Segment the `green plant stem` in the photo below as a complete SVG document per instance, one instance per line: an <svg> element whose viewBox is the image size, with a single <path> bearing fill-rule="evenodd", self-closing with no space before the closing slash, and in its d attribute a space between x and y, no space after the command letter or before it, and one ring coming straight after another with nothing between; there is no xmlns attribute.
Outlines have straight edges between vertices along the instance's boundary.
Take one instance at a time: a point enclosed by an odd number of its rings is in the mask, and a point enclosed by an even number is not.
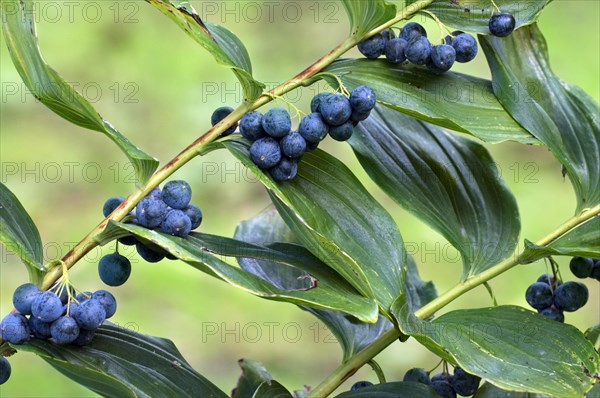
<svg viewBox="0 0 600 398"><path fill-rule="evenodd" d="M341 383L347 379L384 349L398 339L402 333L397 329L392 328L340 366L308 394L307 398L324 398L330 395ZM451 302L465 293L518 265L522 263L523 251L520 255L511 257L489 269L479 274L469 278L447 291L419 309L414 313L418 318L423 319L428 318ZM596 216L600 215L600 204L586 210L570 219L547 236L536 243L540 246L546 246L572 229Z"/></svg>

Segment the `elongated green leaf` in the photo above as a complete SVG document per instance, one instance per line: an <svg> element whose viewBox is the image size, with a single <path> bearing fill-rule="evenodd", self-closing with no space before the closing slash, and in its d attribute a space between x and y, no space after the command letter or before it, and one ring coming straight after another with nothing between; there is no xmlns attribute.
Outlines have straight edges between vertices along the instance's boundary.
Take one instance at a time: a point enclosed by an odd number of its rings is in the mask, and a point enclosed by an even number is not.
<svg viewBox="0 0 600 398"><path fill-rule="evenodd" d="M511 254L516 246L520 228L519 216L516 201L500 177L493 160L483 146L473 141L449 133L436 127L378 105L376 109L367 120L360 123L349 141L362 165L373 180L393 199L437 230L462 253L465 277L477 274L494 265Z"/></svg>
<svg viewBox="0 0 600 398"><path fill-rule="evenodd" d="M511 306L500 306L491 308L453 311L443 315L432 322L434 326L431 337L450 351L460 366L468 372L479 376L504 389L545 394L559 398L580 397L591 388L594 381L593 374L600 370L600 358L593 346L580 331L572 326L554 321L519 307Z"/></svg>
<svg viewBox="0 0 600 398"><path fill-rule="evenodd" d="M143 183L151 176L158 166L158 161L145 153L138 148L112 126L108 121L104 120L85 98L78 93L45 62L39 48L36 32L34 5L32 0L7 0L2 2L3 18L3 33L15 67L29 90L45 105L58 115L70 122L85 128L101 132L111 139L125 153L132 163L136 171L138 180Z"/></svg>
<svg viewBox="0 0 600 398"><path fill-rule="evenodd" d="M264 84L255 80L252 76L252 68L250 59L247 51L241 40L225 27L207 22L202 20L188 0L145 0L172 20L192 38L213 55L218 64L231 68L242 85L245 95L245 100L253 100L261 94L264 88Z"/></svg>
<svg viewBox="0 0 600 398"><path fill-rule="evenodd" d="M597 216L584 223L579 225L558 238L547 246L539 246L527 240L525 242L525 250L521 257L523 263L532 262L552 255L579 256L600 258L600 216Z"/></svg>
<svg viewBox="0 0 600 398"><path fill-rule="evenodd" d="M497 11L493 4L492 0L435 0L425 9L431 12L439 18L441 22L450 27L463 31L476 32L482 34L490 34L488 24L490 17ZM495 0L495 4L499 7L501 11L511 13L515 18L517 28L535 22L542 10L551 0L537 0L533 1L511 0ZM414 3L417 0L408 0L408 4Z"/></svg>
<svg viewBox="0 0 600 398"><path fill-rule="evenodd" d="M388 383L379 384L354 391L345 392L337 396L337 398L417 398L439 398L440 396L430 387L421 383L409 382L392 382Z"/></svg>
<svg viewBox="0 0 600 398"><path fill-rule="evenodd" d="M338 76L350 91L361 85L367 85L373 89L379 103L419 119L454 130L470 134L484 141L495 143L509 140L524 143L534 143L539 142L518 124L502 106L494 95L490 81L450 71L442 76L433 74L425 68L408 64L394 65L384 60L347 59L334 62L325 70Z"/></svg>
<svg viewBox="0 0 600 398"><path fill-rule="evenodd" d="M276 381L264 381L259 387L256 391L252 398L293 398L290 392L284 387Z"/></svg>
<svg viewBox="0 0 600 398"><path fill-rule="evenodd" d="M514 31L508 38L481 37L480 42L492 70L494 91L502 104L520 124L547 146L562 164L574 187L578 203L576 212L600 203L600 124L597 105L583 92L562 83L550 68L546 43L536 24Z"/></svg>
<svg viewBox="0 0 600 398"><path fill-rule="evenodd" d="M247 144L235 141L229 141L222 144L238 159L255 174L268 189L272 200L280 213L299 241L326 264L332 268L364 295L376 299L382 309L387 310L395 298L401 293L404 280L403 266L406 260L406 255L400 234L392 218L378 202L372 197L344 164L321 150L316 150L305 155L300 163L297 177L290 182L276 183L249 159ZM376 317L370 321L376 322Z"/></svg>
<svg viewBox="0 0 600 398"><path fill-rule="evenodd" d="M600 337L600 323L598 323L593 326L587 329L584 335L594 346L597 344Z"/></svg>
<svg viewBox="0 0 600 398"><path fill-rule="evenodd" d="M111 222L103 234L98 239L102 244L129 233L144 241L159 247L198 269L243 290L263 298L346 312L366 322L375 321L377 316L377 305L373 300L361 296L347 283L306 250L299 246L289 245L272 249L218 236L196 233L192 233L185 239L164 234L135 225ZM257 258L279 263L283 266L292 266L302 270L308 274L310 284L305 289L293 290L280 288L247 271L232 265L220 259L215 255L234 258L244 257ZM317 284L313 283L316 278Z"/></svg>
<svg viewBox="0 0 600 398"><path fill-rule="evenodd" d="M503 390L489 383L484 383L477 391L473 398L552 398L546 395L531 393L524 392L512 391Z"/></svg>
<svg viewBox="0 0 600 398"><path fill-rule="evenodd" d="M354 0L342 0L342 4L348 15L350 21L351 31L351 35L362 36L377 27L394 18L396 13L396 6L384 0L374 0L370 1Z"/></svg>
<svg viewBox="0 0 600 398"><path fill-rule="evenodd" d="M42 244L39 232L34 222L16 197L4 184L0 183L0 242L5 245L7 249L16 254L23 262L27 268L32 282L36 283L40 281L44 271L43 260L43 251Z"/></svg>
<svg viewBox="0 0 600 398"><path fill-rule="evenodd" d="M245 359L240 359L238 363L242 370L242 374L239 379L237 386L232 393L232 398L252 398L263 382L271 382L272 378L270 374L267 371L262 363L258 361Z"/></svg>
<svg viewBox="0 0 600 398"><path fill-rule="evenodd" d="M162 396L226 398L226 394L197 372L188 364L171 341L156 337L136 333L128 329L106 323L97 330L91 345L80 347L57 345L45 340L33 339L23 345L15 346L20 350L35 353L63 374L102 396L113 397L157 397Z"/></svg>

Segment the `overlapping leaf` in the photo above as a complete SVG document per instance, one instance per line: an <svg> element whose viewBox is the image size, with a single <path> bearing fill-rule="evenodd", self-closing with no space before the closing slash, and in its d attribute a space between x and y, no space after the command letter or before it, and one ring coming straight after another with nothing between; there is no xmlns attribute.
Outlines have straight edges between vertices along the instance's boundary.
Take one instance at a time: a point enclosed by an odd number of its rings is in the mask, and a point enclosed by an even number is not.
<svg viewBox="0 0 600 398"><path fill-rule="evenodd" d="M255 80L252 76L252 66L247 50L239 38L223 26L204 21L187 0L145 0L172 20L192 38L213 55L218 64L231 68L239 80L244 90L246 100L253 100L261 94L264 88L264 84Z"/></svg>
<svg viewBox="0 0 600 398"><path fill-rule="evenodd" d="M147 397L170 396L186 397L227 398L228 396L196 371L188 364L171 341L156 337L140 334L112 324L105 324L98 329L91 344L81 347L58 345L46 340L33 339L25 344L15 347L20 350L34 353L46 361L57 370L78 383L103 396L112 397Z"/></svg>
<svg viewBox="0 0 600 398"><path fill-rule="evenodd" d="M430 386L419 383L411 382L393 382L389 383L383 383L353 391L345 392L335 397L337 398L417 398L438 398L440 397Z"/></svg>
<svg viewBox="0 0 600 398"><path fill-rule="evenodd" d="M252 398L293 398L291 393L284 387L278 382L273 380L269 382L266 381L262 383L256 391Z"/></svg>
<svg viewBox="0 0 600 398"><path fill-rule="evenodd" d="M272 200L285 221L292 230L297 239L309 250L356 288L362 294L377 300L381 308L387 310L395 298L401 293L404 282L403 268L406 258L402 238L392 218L385 210L368 192L344 164L325 152L318 150L305 154L299 166L298 174L294 180L277 184L248 158L248 145L234 140L223 143L231 153L258 176L260 180L268 189ZM376 315L370 322L377 321Z"/></svg>
<svg viewBox="0 0 600 398"><path fill-rule="evenodd" d="M342 4L348 15L350 21L351 31L351 35L355 35L360 37L377 27L394 18L396 13L396 6L384 0L360 1L362 0L342 0Z"/></svg>
<svg viewBox="0 0 600 398"><path fill-rule="evenodd" d="M430 72L425 68L407 64L394 65L384 60L346 59L337 61L329 66L326 71L338 75L346 87L351 90L361 85L367 85L373 89L378 101L382 104L411 116L454 130L470 134L484 141L495 143L509 140L524 143L537 143L536 139L519 125L502 106L494 95L490 81L471 76L453 72L449 72L440 76Z"/></svg>
<svg viewBox="0 0 600 398"><path fill-rule="evenodd" d="M361 296L346 282L303 248L293 245L274 248L263 247L224 237L198 233L192 233L185 239L164 234L135 225L118 223L111 221L102 235L97 240L102 244L124 235L131 234L144 241L160 248L202 271L208 274L255 295L269 299L346 312L364 321L374 321L377 315L377 305L373 300ZM242 257L263 259L278 263L283 267L291 266L302 270L309 279L309 286L301 289L292 289L278 287L247 271L231 265L216 256L241 258Z"/></svg>
<svg viewBox="0 0 600 398"><path fill-rule="evenodd" d="M231 394L232 398L252 398L263 382L271 382L272 378L271 376L262 363L258 361L245 359L242 359L237 362L242 370L242 374L239 379L236 387Z"/></svg>
<svg viewBox="0 0 600 398"><path fill-rule="evenodd" d="M512 391L503 390L489 383L484 383L477 391L473 398L552 398L546 395L532 393Z"/></svg>
<svg viewBox="0 0 600 398"><path fill-rule="evenodd" d="M464 266L464 277L475 275L494 265L511 254L516 246L520 228L520 222L516 201L500 177L493 160L483 146L473 141L449 133L439 128L406 116L391 109L378 105L369 118L359 124L349 142L367 173L384 191L405 208L440 232L462 254Z"/></svg>
<svg viewBox="0 0 600 398"><path fill-rule="evenodd" d="M426 9L438 17L441 22L448 26L463 31L476 32L482 34L490 34L488 24L490 17L498 11L494 6L492 0L434 0ZM551 0L537 0L533 1L511 0L495 0L494 3L499 7L501 11L511 13L515 18L517 28L535 22L542 10ZM413 3L417 0L408 0L408 5Z"/></svg>
<svg viewBox="0 0 600 398"><path fill-rule="evenodd" d="M39 282L42 276L44 270L43 259L42 243L39 232L34 222L16 197L4 184L0 183L0 243L4 244L6 248L17 255L27 267L30 276L30 280L35 283Z"/></svg>
<svg viewBox="0 0 600 398"><path fill-rule="evenodd" d="M103 133L113 141L127 156L133 164L140 182L145 182L158 166L158 161L145 153L138 148L119 132L107 121L102 118L86 99L77 92L45 62L39 48L36 32L35 17L33 1L29 0L7 0L2 2L3 20L3 33L15 67L29 90L34 94L37 99L58 115L71 122L82 127Z"/></svg>
<svg viewBox="0 0 600 398"><path fill-rule="evenodd" d="M492 71L494 92L502 104L520 124L547 146L561 163L573 185L577 198L577 212L600 203L600 119L597 105L582 91L560 81L550 68L546 43L542 34L536 24L517 30L508 38L480 37L480 42Z"/></svg>

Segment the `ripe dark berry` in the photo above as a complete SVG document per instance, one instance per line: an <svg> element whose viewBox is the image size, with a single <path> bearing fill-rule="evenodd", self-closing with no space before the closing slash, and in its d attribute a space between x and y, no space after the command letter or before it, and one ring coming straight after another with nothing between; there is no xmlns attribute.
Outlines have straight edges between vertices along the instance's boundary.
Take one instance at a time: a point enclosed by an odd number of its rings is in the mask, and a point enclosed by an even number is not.
<svg viewBox="0 0 600 398"><path fill-rule="evenodd" d="M407 41L408 42L415 38L421 37L427 37L427 33L423 26L417 23L413 22L408 22L402 29L399 37Z"/></svg>
<svg viewBox="0 0 600 398"><path fill-rule="evenodd" d="M285 157L283 157L278 165L270 169L270 173L274 180L279 182L288 181L292 179L296 176L297 172L298 165L296 160Z"/></svg>
<svg viewBox="0 0 600 398"><path fill-rule="evenodd" d="M75 340L71 342L71 344L77 346L81 347L87 345L92 341L95 334L95 330L86 330L80 329L79 334Z"/></svg>
<svg viewBox="0 0 600 398"><path fill-rule="evenodd" d="M403 381L408 382L415 382L424 384L429 385L431 381L428 374L424 369L418 368L413 368L408 370L404 376Z"/></svg>
<svg viewBox="0 0 600 398"><path fill-rule="evenodd" d="M76 295L75 289L71 286L67 287L61 283L57 283L53 286L48 290L53 293L57 294L60 300L63 305L67 303L69 299L69 290L72 296Z"/></svg>
<svg viewBox="0 0 600 398"><path fill-rule="evenodd" d="M80 303L83 301L90 299L92 296L92 292L86 291L76 295L76 300Z"/></svg>
<svg viewBox="0 0 600 398"><path fill-rule="evenodd" d="M540 311L539 310L539 314L548 318L552 320L557 321L563 323L565 319L563 311L562 311L558 309L554 306L548 308L546 308Z"/></svg>
<svg viewBox="0 0 600 398"><path fill-rule="evenodd" d="M310 108L312 113L319 112L320 108L320 104L322 100L326 97L330 95L332 95L332 93L326 92L321 92L313 97L311 101Z"/></svg>
<svg viewBox="0 0 600 398"><path fill-rule="evenodd" d="M190 233L192 224L190 219L183 211L179 210L170 210L165 219L161 224L161 230L165 233L170 235L182 237L186 237Z"/></svg>
<svg viewBox="0 0 600 398"><path fill-rule="evenodd" d="M220 107L215 110L211 116L211 125L214 126L225 118L231 113L232 113L234 109L225 105L224 107ZM235 124L222 133L222 136L226 136L234 133L237 127L237 121Z"/></svg>
<svg viewBox="0 0 600 398"><path fill-rule="evenodd" d="M298 158L302 156L306 150L306 140L297 132L292 131L280 141L281 150L282 154L288 157L293 158Z"/></svg>
<svg viewBox="0 0 600 398"><path fill-rule="evenodd" d="M260 112L252 111L243 116L240 122L240 131L241 135L251 141L254 141L267 135L262 126L263 116Z"/></svg>
<svg viewBox="0 0 600 398"><path fill-rule="evenodd" d="M138 243L138 241L136 237L132 235L128 235L118 239L118 242L121 244L128 246L133 246Z"/></svg>
<svg viewBox="0 0 600 398"><path fill-rule="evenodd" d="M92 298L80 304L79 309L73 318L75 319L80 328L87 330L95 330L103 323L106 318L106 312L104 307L101 302L97 300Z"/></svg>
<svg viewBox="0 0 600 398"><path fill-rule="evenodd" d="M110 286L119 286L127 281L131 273L131 264L128 258L117 253L113 253L103 256L100 260L98 266L98 272L101 280L106 284Z"/></svg>
<svg viewBox="0 0 600 398"><path fill-rule="evenodd" d="M456 62L463 63L469 62L475 58L478 52L478 47L476 39L471 35L465 33L461 33L456 35L452 41L451 44L454 49L456 53Z"/></svg>
<svg viewBox="0 0 600 398"><path fill-rule="evenodd" d="M392 29L388 28L386 28L380 32L385 42L385 46L391 40L392 40L396 37L395 34Z"/></svg>
<svg viewBox="0 0 600 398"><path fill-rule="evenodd" d="M188 216L191 222L191 229L193 230L199 227L201 224L203 217L201 210L198 206L191 204L184 209L183 208L184 213Z"/></svg>
<svg viewBox="0 0 600 398"><path fill-rule="evenodd" d="M432 379L431 387L443 398L456 398L457 395L450 382L449 382L445 380L439 380L433 381Z"/></svg>
<svg viewBox="0 0 600 398"><path fill-rule="evenodd" d="M412 63L418 65L422 65L426 64L430 57L432 48L431 44L427 38L423 36L420 36L408 42L405 53L408 60Z"/></svg>
<svg viewBox="0 0 600 398"><path fill-rule="evenodd" d="M358 49L366 58L375 59L382 55L384 51L386 43L386 37L380 32L366 39L357 45Z"/></svg>
<svg viewBox="0 0 600 398"><path fill-rule="evenodd" d="M329 129L329 134L334 140L342 142L343 141L347 141L352 135L354 126L351 120L339 126L334 126Z"/></svg>
<svg viewBox="0 0 600 398"><path fill-rule="evenodd" d="M459 367L454 368L454 377L451 384L456 393L459 395L467 397L472 395L476 392L479 387L481 380L481 378L477 376L469 374Z"/></svg>
<svg viewBox="0 0 600 398"><path fill-rule="evenodd" d="M62 316L51 324L51 334L53 338L57 344L67 344L73 342L79 336L80 329L76 321L72 317L68 316Z"/></svg>
<svg viewBox="0 0 600 398"><path fill-rule="evenodd" d="M11 373L11 368L10 364L6 358L2 356L0 356L0 385L4 384L10 377Z"/></svg>
<svg viewBox="0 0 600 398"><path fill-rule="evenodd" d="M319 142L312 143L307 141L307 152L315 150L318 147L319 143Z"/></svg>
<svg viewBox="0 0 600 398"><path fill-rule="evenodd" d="M526 292L526 300L530 306L536 309L540 310L552 306L552 291L551 286L547 284L542 282L536 282L529 286Z"/></svg>
<svg viewBox="0 0 600 398"><path fill-rule="evenodd" d="M502 12L493 15L490 19L488 25L491 34L498 37L505 37L509 35L513 32L516 23L514 17L510 13Z"/></svg>
<svg viewBox="0 0 600 398"><path fill-rule="evenodd" d="M349 100L352 110L352 112L366 113L371 111L375 106L376 102L376 98L375 94L371 88L367 86L362 85L353 90L350 95Z"/></svg>
<svg viewBox="0 0 600 398"><path fill-rule="evenodd" d="M368 381L360 381L355 383L354 383L351 388L351 391L361 390L360 389L372 386L374 384Z"/></svg>
<svg viewBox="0 0 600 398"><path fill-rule="evenodd" d="M273 167L278 164L282 157L279 142L272 138L268 137L266 138L262 138L254 142L251 146L249 151L251 160L261 169L267 169Z"/></svg>
<svg viewBox="0 0 600 398"><path fill-rule="evenodd" d="M569 265L570 269L574 276L581 278L586 278L591 276L594 263L594 259L576 256L572 258Z"/></svg>
<svg viewBox="0 0 600 398"><path fill-rule="evenodd" d="M432 47L431 52L431 62L437 70L445 72L451 68L455 61L456 57L456 53L453 47L445 44L441 44Z"/></svg>
<svg viewBox="0 0 600 398"><path fill-rule="evenodd" d="M4 317L0 325L0 336L6 341L12 344L21 344L27 341L30 336L30 331L27 319L23 315L16 313L11 313Z"/></svg>
<svg viewBox="0 0 600 398"><path fill-rule="evenodd" d="M594 267L593 265L592 271L590 277L595 279L598 281L600 281L600 259L596 259L594 262Z"/></svg>
<svg viewBox="0 0 600 398"><path fill-rule="evenodd" d="M162 199L164 203L174 209L183 209L189 205L191 199L192 193L190 185L186 182L182 180L174 180L176 181L171 181L165 184L162 191Z"/></svg>
<svg viewBox="0 0 600 398"><path fill-rule="evenodd" d="M136 208L136 216L140 225L149 228L154 228L160 225L167 213L167 205L162 200L151 197L146 197L140 201Z"/></svg>
<svg viewBox="0 0 600 398"><path fill-rule="evenodd" d="M575 311L584 306L588 302L589 294L587 287L579 282L569 281L556 288L554 295L554 303L557 308L564 311L571 312Z"/></svg>
<svg viewBox="0 0 600 398"><path fill-rule="evenodd" d="M117 303L115 297L109 292L105 290L98 290L92 294L92 298L100 302L103 306L105 310L106 318L107 319L111 318L116 312L117 307Z"/></svg>
<svg viewBox="0 0 600 398"><path fill-rule="evenodd" d="M152 197L158 199L162 199L162 191L159 187L155 187L146 197Z"/></svg>
<svg viewBox="0 0 600 398"><path fill-rule="evenodd" d="M136 250L140 256L146 261L151 263L155 263L161 261L165 257L164 253L145 246L141 241L136 244Z"/></svg>
<svg viewBox="0 0 600 398"><path fill-rule="evenodd" d="M13 304L16 309L23 315L27 315L31 314L31 306L34 300L41 292L37 286L37 285L31 283L27 283L18 287L13 294Z"/></svg>
<svg viewBox="0 0 600 398"><path fill-rule="evenodd" d="M542 282L546 283L555 288L557 286L561 285L563 281L558 280L551 274L542 274L537 280L537 282Z"/></svg>
<svg viewBox="0 0 600 398"><path fill-rule="evenodd" d="M323 118L320 113L313 112L302 119L298 129L298 133L305 139L307 143L318 143L325 138L329 131L329 127ZM319 109L321 109L323 105L323 99L320 105L319 104ZM326 99L332 96L333 95L328 95Z"/></svg>
<svg viewBox="0 0 600 398"><path fill-rule="evenodd" d="M47 339L51 337L51 327L52 323L48 322L43 322L39 320L32 316L28 319L28 323L31 333L35 338L40 339Z"/></svg>
<svg viewBox="0 0 600 398"><path fill-rule="evenodd" d="M266 133L272 137L280 138L288 134L291 130L291 119L288 111L282 108L273 108L266 113L263 118L262 125Z"/></svg>
<svg viewBox="0 0 600 398"><path fill-rule="evenodd" d="M454 376L447 373L441 372L443 373L439 373L431 377L431 382L440 381L444 381L450 383L451 383L454 377Z"/></svg>
<svg viewBox="0 0 600 398"><path fill-rule="evenodd" d="M385 49L385 53L386 59L390 62L395 64L404 62L406 59L405 52L406 46L407 48L408 42L404 39L400 38L396 38L387 42Z"/></svg>
<svg viewBox="0 0 600 398"><path fill-rule="evenodd" d="M124 197L118 196L113 196L106 200L106 201L103 206L103 213L104 217L106 217L114 211L125 199Z"/></svg>
<svg viewBox="0 0 600 398"><path fill-rule="evenodd" d="M370 114L370 112L366 112L364 113L353 111L351 115L350 119L353 123L355 125L359 122L364 120L368 118Z"/></svg>
<svg viewBox="0 0 600 398"><path fill-rule="evenodd" d="M37 296L32 303L31 309L32 315L39 320L45 322L52 322L60 317L63 311L63 304L58 296L54 293L50 291L46 291Z"/></svg>
<svg viewBox="0 0 600 398"><path fill-rule="evenodd" d="M331 126L338 126L349 120L352 110L349 99L340 94L334 94L323 99L320 106L320 113L325 123Z"/></svg>

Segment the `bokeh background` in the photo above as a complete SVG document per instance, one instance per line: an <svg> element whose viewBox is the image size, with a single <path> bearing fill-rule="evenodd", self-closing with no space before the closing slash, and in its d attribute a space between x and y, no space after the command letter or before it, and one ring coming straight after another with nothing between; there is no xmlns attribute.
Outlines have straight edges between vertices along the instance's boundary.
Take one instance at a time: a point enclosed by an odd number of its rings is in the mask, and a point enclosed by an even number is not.
<svg viewBox="0 0 600 398"><path fill-rule="evenodd" d="M230 71L217 66L212 57L157 11L142 1L102 1L77 2L45 1L36 3L41 47L47 61L92 102L98 111L145 151L165 162L209 127L210 114L217 106L238 104L241 95L239 86ZM191 365L227 392L235 385L239 372L236 361L241 358L260 359L275 378L291 389L317 384L340 363L341 352L333 338L316 319L292 305L255 298L178 262L146 263L131 252L133 273L127 285L112 289L120 305L114 321L145 333L172 338ZM11 62L3 38L0 47L0 80L2 91L0 106L2 180L20 199L40 229L47 260L60 257L101 219L101 207L107 196L128 194L133 188L132 170L121 152L103 135L73 126L51 113L28 93ZM269 2L197 1L192 3L207 20L226 25L245 42L252 59L256 77L271 86L296 74L345 38L349 27L343 9L334 1ZM571 185L562 178L560 166L546 149L507 143L488 147L519 203L522 221L522 238L539 239L571 216L576 203ZM231 236L237 223L256 214L270 203L264 189L223 150L193 161L173 177L188 180L194 189L193 201L201 206L205 215L202 231ZM580 86L597 101L600 97L599 65L600 31L600 3L595 1L555 0L543 13L539 22L547 38L553 69L566 81ZM391 201L366 176L348 146L327 141L323 147L343 160L394 216L405 240L418 248L414 253L423 279L434 280L440 293L455 285L461 273L461 264L444 239ZM21 353L11 358L13 377L0 388L1 397L87 397L95 395L59 374L34 355ZM438 360L412 340L396 344L377 357L389 380L399 380L409 367L433 368ZM512 270L490 282L500 304L526 305L523 292L548 267L543 261ZM0 313L10 312L13 288L27 281L27 273L17 258L2 247L0 271ZM102 288L95 266L101 255L115 250L112 244L92 252L72 271L72 278L83 291ZM584 310L567 314L567 321L583 330L600 319L598 282L587 282L591 296ZM483 286L465 295L443 310L492 305ZM322 85L293 92L286 99L303 110ZM490 77L483 53L473 63L455 66L454 70ZM375 380L375 375L365 367L352 380ZM565 258L558 258L564 279L573 279ZM425 21L432 38L438 36L436 24Z"/></svg>

